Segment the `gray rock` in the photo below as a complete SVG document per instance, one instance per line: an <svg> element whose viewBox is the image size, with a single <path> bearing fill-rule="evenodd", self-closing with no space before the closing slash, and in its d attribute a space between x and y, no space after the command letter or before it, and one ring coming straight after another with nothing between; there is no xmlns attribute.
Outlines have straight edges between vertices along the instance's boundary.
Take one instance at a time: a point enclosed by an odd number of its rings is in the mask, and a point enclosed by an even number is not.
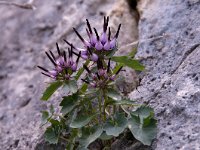
<svg viewBox="0 0 200 150"><path fill-rule="evenodd" d="M140 2L139 9L141 16L139 24L139 38L140 42L137 56L145 65L147 70L138 89L141 92L133 91L129 96L142 102L145 102L151 105L155 110L156 116L158 120L158 130L157 141L153 144L154 149L161 150L196 150L200 149L200 114L199 116L200 108L200 84L199 80L200 76L200 63L199 59L200 53L200 0L182 0L176 1L172 0L162 1L158 0L150 1L142 0ZM160 36L164 36L162 38L155 38Z"/></svg>
<svg viewBox="0 0 200 150"><path fill-rule="evenodd" d="M77 45L81 46L80 41L72 30L72 27L76 27L84 37L86 36L85 29L85 19L88 18L93 26L97 27L101 32L102 28L103 16L108 14L111 18L111 24L113 35L119 23L122 23L122 32L120 33L119 46L137 40L138 35L137 28L137 13L129 8L128 4L123 0L76 0L78 1L62 0L51 1L49 0L43 0L41 1L34 1L35 10L22 9L15 6L0 5L0 42L0 82L1 80L0 89L0 149L5 150L10 150L15 149L19 150L40 149L50 149L44 146L41 141L45 128L41 128L41 115L40 111L45 110L50 103L58 104L61 95L52 98L48 103L40 101L40 98L46 86L44 82L50 82L47 78L42 76L36 66L38 65L47 66L51 65L49 61L45 56L45 50L53 49L55 53L55 43L59 42L62 48L66 48L67 47L62 40L67 39ZM16 0L17 3L27 2L25 0Z"/></svg>

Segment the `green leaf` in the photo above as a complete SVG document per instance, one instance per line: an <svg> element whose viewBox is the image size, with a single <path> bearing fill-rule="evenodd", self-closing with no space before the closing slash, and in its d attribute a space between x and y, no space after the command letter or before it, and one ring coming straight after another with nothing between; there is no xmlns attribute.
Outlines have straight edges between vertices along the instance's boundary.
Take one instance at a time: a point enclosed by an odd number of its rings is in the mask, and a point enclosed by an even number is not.
<svg viewBox="0 0 200 150"><path fill-rule="evenodd" d="M87 115L89 116L83 115L77 115L76 118L73 119L70 125L71 128L80 128L88 124L96 115L96 114L92 115Z"/></svg>
<svg viewBox="0 0 200 150"><path fill-rule="evenodd" d="M64 92L68 93L66 94L73 93L77 92L78 88L77 84L75 80L68 80L70 81L66 81L63 86Z"/></svg>
<svg viewBox="0 0 200 150"><path fill-rule="evenodd" d="M82 128L82 135L79 140L80 146L79 146L80 148L78 149L83 148L87 148L89 144L96 140L98 138L99 138L103 131L102 127L98 126L94 126L90 128L89 127L85 128Z"/></svg>
<svg viewBox="0 0 200 150"><path fill-rule="evenodd" d="M105 130L107 135L111 135L116 137L119 136L120 132L121 134L127 126L127 118L126 118L124 113L118 113L114 116L114 120L109 120L106 122L104 128L104 132Z"/></svg>
<svg viewBox="0 0 200 150"><path fill-rule="evenodd" d="M130 58L127 56L114 56L110 59L116 62L120 63L131 68L135 70L141 71L144 70L145 67L138 62L138 60L133 60L135 59Z"/></svg>
<svg viewBox="0 0 200 150"><path fill-rule="evenodd" d="M137 109L135 112L131 113L131 117L128 122L128 126L133 135L136 139L140 141L145 145L151 145L152 140L156 137L157 132L157 128L156 124L157 122L153 117L153 112L148 111L150 110L149 107L144 108L144 106L141 106L143 107Z"/></svg>
<svg viewBox="0 0 200 150"><path fill-rule="evenodd" d="M114 100L118 101L122 99L121 98L120 92L119 94L116 90L109 88L107 91L107 96L113 99Z"/></svg>
<svg viewBox="0 0 200 150"><path fill-rule="evenodd" d="M42 111L42 124L43 124L47 122L49 117L49 113L46 111Z"/></svg>
<svg viewBox="0 0 200 150"><path fill-rule="evenodd" d="M61 110L61 114L62 112L64 116L66 114L68 113L74 109L77 104L79 98L78 93L75 93L75 94L68 96L64 97L61 103L60 102L60 106L62 106Z"/></svg>
<svg viewBox="0 0 200 150"><path fill-rule="evenodd" d="M132 51L127 55L130 56L132 58L134 58L137 52L137 47L133 48Z"/></svg>
<svg viewBox="0 0 200 150"><path fill-rule="evenodd" d="M114 136L110 135L107 135L105 131L103 131L103 132L99 138L102 140L109 140Z"/></svg>
<svg viewBox="0 0 200 150"><path fill-rule="evenodd" d="M83 84L80 89L80 90L82 93L86 92L86 91L88 87L89 86L85 83L83 83Z"/></svg>
<svg viewBox="0 0 200 150"><path fill-rule="evenodd" d="M113 70L113 74L117 74L115 73L124 65L120 64L116 64Z"/></svg>
<svg viewBox="0 0 200 150"><path fill-rule="evenodd" d="M116 101L110 98L109 98L106 103L106 106L111 105L127 105L134 106L138 106L138 104L134 103L136 102L128 99Z"/></svg>
<svg viewBox="0 0 200 150"><path fill-rule="evenodd" d="M45 140L49 142L51 144L57 144L58 143L59 135L59 133L58 135L53 127L48 127L45 132L44 135Z"/></svg>
<svg viewBox="0 0 200 150"><path fill-rule="evenodd" d="M62 82L61 81L58 81L51 83L47 88L43 94L42 98L40 99L46 101L47 101L58 88L62 86Z"/></svg>
<svg viewBox="0 0 200 150"><path fill-rule="evenodd" d="M131 112L132 115L139 116L141 120L144 118L148 117L149 116L153 113L153 109L152 108L148 106L143 105L139 107L139 109L138 107L136 111Z"/></svg>

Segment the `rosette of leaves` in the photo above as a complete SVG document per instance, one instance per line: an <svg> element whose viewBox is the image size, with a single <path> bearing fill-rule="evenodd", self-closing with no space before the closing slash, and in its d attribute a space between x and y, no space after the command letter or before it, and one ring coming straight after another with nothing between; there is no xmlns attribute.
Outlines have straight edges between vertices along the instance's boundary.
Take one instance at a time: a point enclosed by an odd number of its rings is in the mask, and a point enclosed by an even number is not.
<svg viewBox="0 0 200 150"><path fill-rule="evenodd" d="M51 78L55 81L51 82L43 94L41 99L47 101L56 90L62 87L66 94L63 97L60 103L61 110L59 114L55 113L52 105L49 111L43 111L42 116L43 120L43 124L49 124L45 132L45 139L54 145L61 140L66 140L66 150L81 149L88 149L88 146L93 142L98 139L105 141L114 139L112 137L117 137L126 130L129 130L137 140L141 141L144 145L150 145L156 134L156 121L154 117L153 109L147 106L140 106L132 100L126 98L117 90L115 82L118 78L123 70L123 66L126 66L136 70L142 71L144 68L138 61L132 58L132 55L124 56L113 56L117 49L117 40L121 26L121 23L118 27L117 31L113 37L111 37L110 27L108 27L109 18L104 17L103 32L100 36L95 28L93 30L88 20L86 19L87 26L86 31L90 40L85 40L74 27L74 31L83 43L83 48L78 48L66 40L65 41L70 47L67 55L65 51L61 52L57 44L58 55L56 58L51 51L46 53L52 63L54 68L50 70L43 67L37 66L42 70L44 75ZM80 57L82 60L83 64L81 68L77 68ZM83 80L80 84L79 80ZM134 107L136 111L132 111Z"/></svg>

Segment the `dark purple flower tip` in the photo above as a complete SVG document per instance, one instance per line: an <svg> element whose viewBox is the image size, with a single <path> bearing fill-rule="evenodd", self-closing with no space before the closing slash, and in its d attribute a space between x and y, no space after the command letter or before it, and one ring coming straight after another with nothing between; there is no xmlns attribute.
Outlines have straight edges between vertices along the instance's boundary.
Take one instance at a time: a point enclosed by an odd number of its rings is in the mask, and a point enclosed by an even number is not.
<svg viewBox="0 0 200 150"><path fill-rule="evenodd" d="M46 76L51 78L56 79L56 77L52 75L45 73L42 72L42 74Z"/></svg>
<svg viewBox="0 0 200 150"><path fill-rule="evenodd" d="M115 74L118 75L121 70L122 70L123 66L121 66Z"/></svg>
<svg viewBox="0 0 200 150"><path fill-rule="evenodd" d="M110 41L107 41L104 46L103 45L104 50L110 50Z"/></svg>
<svg viewBox="0 0 200 150"><path fill-rule="evenodd" d="M104 15L104 22L103 27L103 31L106 32L107 30L109 19L109 17L107 17L107 20L105 16Z"/></svg>
<svg viewBox="0 0 200 150"><path fill-rule="evenodd" d="M101 43L104 45L107 41L107 36L105 32L103 32L101 36Z"/></svg>
<svg viewBox="0 0 200 150"><path fill-rule="evenodd" d="M38 68L46 72L50 72L48 70L40 66L37 66Z"/></svg>
<svg viewBox="0 0 200 150"><path fill-rule="evenodd" d="M110 64L111 58L109 58L107 68L107 73L111 72L110 71Z"/></svg>
<svg viewBox="0 0 200 150"><path fill-rule="evenodd" d="M101 42L99 41L95 44L95 48L98 50L102 50L103 48L103 46Z"/></svg>
<svg viewBox="0 0 200 150"><path fill-rule="evenodd" d="M53 53L51 53L53 52L49 50L50 53L54 61L56 60L56 59Z"/></svg>
<svg viewBox="0 0 200 150"><path fill-rule="evenodd" d="M110 48L113 49L116 47L116 38L113 38L111 42L110 43Z"/></svg>
<svg viewBox="0 0 200 150"><path fill-rule="evenodd" d="M71 67L72 71L76 71L77 69L77 65L74 63Z"/></svg>
<svg viewBox="0 0 200 150"><path fill-rule="evenodd" d="M117 39L119 35L120 27L121 29L121 24L119 24L118 29L115 35L116 40Z"/></svg>
<svg viewBox="0 0 200 150"><path fill-rule="evenodd" d="M88 27L90 35L91 33L92 35L92 29L88 20L89 19L86 19L86 23Z"/></svg>
<svg viewBox="0 0 200 150"><path fill-rule="evenodd" d="M57 42L56 44L57 50L59 57L61 54L59 47Z"/></svg>
<svg viewBox="0 0 200 150"><path fill-rule="evenodd" d="M90 75L91 73L91 72L87 66L85 65L83 65L83 67Z"/></svg>
<svg viewBox="0 0 200 150"><path fill-rule="evenodd" d="M55 67L57 65L50 55L49 56L48 52L45 52L50 61L54 64Z"/></svg>
<svg viewBox="0 0 200 150"><path fill-rule="evenodd" d="M94 29L96 36L98 42L100 40L99 37L98 33L95 27Z"/></svg>
<svg viewBox="0 0 200 150"><path fill-rule="evenodd" d="M98 60L98 54L97 56L94 52L91 56L91 60L95 62Z"/></svg>
<svg viewBox="0 0 200 150"><path fill-rule="evenodd" d="M87 41L82 38L82 37L74 27L73 29L82 42L84 43L85 47L91 47L91 44Z"/></svg>
<svg viewBox="0 0 200 150"><path fill-rule="evenodd" d="M81 79L82 81L88 84L90 83L86 80L84 79L83 79Z"/></svg>

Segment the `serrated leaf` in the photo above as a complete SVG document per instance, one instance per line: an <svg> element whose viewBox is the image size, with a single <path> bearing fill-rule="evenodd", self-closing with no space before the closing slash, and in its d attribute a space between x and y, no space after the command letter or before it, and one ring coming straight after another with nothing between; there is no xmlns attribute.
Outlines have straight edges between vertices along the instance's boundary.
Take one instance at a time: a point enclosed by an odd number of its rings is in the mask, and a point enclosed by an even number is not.
<svg viewBox="0 0 200 150"><path fill-rule="evenodd" d="M49 117L49 113L46 111L42 111L42 124L46 123Z"/></svg>
<svg viewBox="0 0 200 150"><path fill-rule="evenodd" d="M127 126L127 118L126 118L124 113L118 113L114 116L114 120L110 120L106 122L104 127L104 131L106 131L106 134L109 135L115 136L115 137L119 136L120 132L121 134Z"/></svg>
<svg viewBox="0 0 200 150"><path fill-rule="evenodd" d="M96 114L92 115L87 115L89 116L81 115L77 115L75 119L73 119L70 125L71 128L80 128L88 124L96 115Z"/></svg>
<svg viewBox="0 0 200 150"><path fill-rule="evenodd" d="M77 92L78 88L77 84L75 80L68 80L70 81L66 81L63 86L64 92L68 94L70 93L74 93Z"/></svg>
<svg viewBox="0 0 200 150"><path fill-rule="evenodd" d="M51 83L47 88L43 94L42 98L40 99L46 101L47 101L58 88L62 86L62 82L61 81L58 81Z"/></svg>
<svg viewBox="0 0 200 150"><path fill-rule="evenodd" d="M116 90L109 88L107 91L107 96L113 99L114 100L118 101L122 99L121 98L120 92L119 94Z"/></svg>
<svg viewBox="0 0 200 150"><path fill-rule="evenodd" d="M157 122L153 117L153 115L149 108L145 109L144 106L141 108L137 108L139 109L135 111L137 112L131 113L131 117L128 122L128 126L133 135L136 139L140 141L145 145L151 145L152 140L156 137L157 130L156 123ZM148 116L146 115L149 114Z"/></svg>
<svg viewBox="0 0 200 150"><path fill-rule="evenodd" d="M138 60L133 60L135 59L130 58L127 56L113 56L111 59L111 60L122 64L135 70L141 71L145 69L145 67L144 66L140 64Z"/></svg>
<svg viewBox="0 0 200 150"><path fill-rule="evenodd" d="M68 96L64 97L61 103L60 102L60 106L62 106L61 110L61 114L62 112L64 116L66 114L73 110L75 106L76 106L79 98L78 93L75 93L75 94Z"/></svg>
<svg viewBox="0 0 200 150"><path fill-rule="evenodd" d="M83 148L87 148L89 144L96 140L98 138L99 138L103 131L102 127L98 126L94 126L90 128L89 127L87 128L83 128L82 131L82 135L79 140L80 146L78 147Z"/></svg>
<svg viewBox="0 0 200 150"><path fill-rule="evenodd" d="M60 135L56 133L53 127L48 127L45 132L44 135L45 140L49 142L51 144L57 144L58 142L59 136Z"/></svg>

